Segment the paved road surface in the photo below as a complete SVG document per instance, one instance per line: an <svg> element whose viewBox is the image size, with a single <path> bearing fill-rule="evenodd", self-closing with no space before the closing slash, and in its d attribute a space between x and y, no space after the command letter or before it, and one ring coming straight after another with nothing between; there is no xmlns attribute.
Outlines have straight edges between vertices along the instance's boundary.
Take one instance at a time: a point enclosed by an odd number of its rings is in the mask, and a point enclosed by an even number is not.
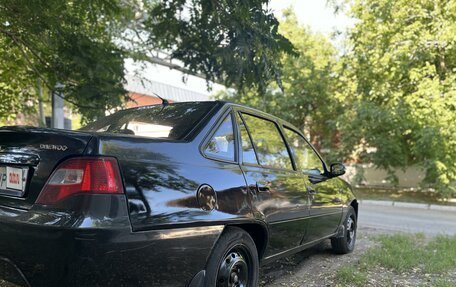
<svg viewBox="0 0 456 287"><path fill-rule="evenodd" d="M452 211L442 211L417 208L412 208L389 206L383 206L364 203L360 205L359 212L359 227L369 227L377 229L408 232L415 233L422 232L428 235L446 234L451 235L456 235L456 212Z"/></svg>

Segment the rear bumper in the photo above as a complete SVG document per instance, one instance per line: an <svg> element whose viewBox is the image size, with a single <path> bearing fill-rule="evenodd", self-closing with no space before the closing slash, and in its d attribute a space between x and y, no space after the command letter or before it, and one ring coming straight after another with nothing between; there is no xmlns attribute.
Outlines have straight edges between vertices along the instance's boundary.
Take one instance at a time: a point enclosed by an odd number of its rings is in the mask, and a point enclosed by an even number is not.
<svg viewBox="0 0 456 287"><path fill-rule="evenodd" d="M68 214L44 215L34 211L21 211L0 207L0 256L2 264L0 264L0 274L8 278L2 278L19 285L27 286L27 280L32 287L43 286L186 286L198 272L204 269L207 258L215 242L222 231L224 226L178 228L138 232L132 232L130 226L123 223L103 225L96 226L96 222L89 218L68 219L72 216ZM41 216L47 216L47 220L35 220ZM54 223L60 221L60 225Z"/></svg>

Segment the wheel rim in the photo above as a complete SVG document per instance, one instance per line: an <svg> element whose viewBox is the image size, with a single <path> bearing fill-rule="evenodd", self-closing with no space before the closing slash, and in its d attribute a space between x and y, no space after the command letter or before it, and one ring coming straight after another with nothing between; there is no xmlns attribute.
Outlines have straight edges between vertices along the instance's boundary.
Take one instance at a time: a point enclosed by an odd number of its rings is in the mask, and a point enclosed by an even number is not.
<svg viewBox="0 0 456 287"><path fill-rule="evenodd" d="M249 259L250 261L249 253L241 246L237 246L228 251L220 264L217 277L217 287L248 287L249 277Z"/></svg>
<svg viewBox="0 0 456 287"><path fill-rule="evenodd" d="M349 216L351 217L348 217L346 225L347 235L347 242L349 246L353 245L354 241L355 241L356 231L356 224L353 215Z"/></svg>

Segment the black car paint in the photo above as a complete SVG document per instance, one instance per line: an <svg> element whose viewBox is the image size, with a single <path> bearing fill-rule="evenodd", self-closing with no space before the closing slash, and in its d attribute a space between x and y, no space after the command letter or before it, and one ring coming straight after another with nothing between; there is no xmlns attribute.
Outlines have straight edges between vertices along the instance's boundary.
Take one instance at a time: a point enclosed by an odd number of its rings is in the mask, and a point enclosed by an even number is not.
<svg viewBox="0 0 456 287"><path fill-rule="evenodd" d="M341 179L322 176L320 183L310 184L308 175L296 171L267 169L257 166L241 166L239 147L236 147L236 161L232 162L208 158L204 153L205 144L219 123L227 114L242 110L270 119L281 125L293 126L259 111L228 103L215 102L212 110L183 141L174 141L144 138L125 135L66 131L31 128L0 128L0 155L16 155L7 163L19 166L27 165L30 169L28 195L25 199L0 196L0 260L12 270L19 269L31 286L199 286L204 278L205 264L214 244L226 225L235 225L247 230L256 241L263 264L282 256L301 250L324 239L343 233L341 226L342 218L350 204L356 205L356 200L348 184ZM103 155L114 156L118 160L126 195L73 196L53 207L33 204L51 172L58 163L68 158L81 155L88 156ZM203 208L196 195L201 186L208 186L214 190L217 204L211 208ZM56 144L68 146L66 151L39 150L39 144ZM3 275L10 278L19 278L18 271ZM36 156L47 160L36 163ZM262 185L268 185L268 189L262 189Z"/></svg>

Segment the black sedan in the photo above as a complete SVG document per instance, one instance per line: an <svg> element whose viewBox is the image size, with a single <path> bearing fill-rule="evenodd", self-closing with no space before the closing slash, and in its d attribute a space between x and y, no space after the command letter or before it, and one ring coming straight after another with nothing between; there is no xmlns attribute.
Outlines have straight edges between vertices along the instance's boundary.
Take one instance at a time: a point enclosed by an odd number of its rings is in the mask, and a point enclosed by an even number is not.
<svg viewBox="0 0 456 287"><path fill-rule="evenodd" d="M260 265L309 247L329 238L336 253L349 253L355 246L358 204L349 185L338 177L345 172L344 166L338 163L327 165L298 129L283 120L253 109L229 103L216 101L158 105L124 110L99 120L78 131L69 131L28 127L0 127L0 278L23 286L234 286L257 287Z"/></svg>

